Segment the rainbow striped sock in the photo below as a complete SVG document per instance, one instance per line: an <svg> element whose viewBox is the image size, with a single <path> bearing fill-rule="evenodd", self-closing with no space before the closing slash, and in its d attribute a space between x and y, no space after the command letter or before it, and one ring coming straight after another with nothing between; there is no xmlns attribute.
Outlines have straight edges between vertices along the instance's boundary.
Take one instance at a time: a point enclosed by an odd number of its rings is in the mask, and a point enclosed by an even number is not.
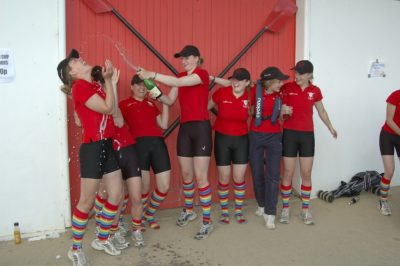
<svg viewBox="0 0 400 266"><path fill-rule="evenodd" d="M132 231L134 231L142 228L142 225L141 220L137 220L133 218L132 217L131 223L132 221Z"/></svg>
<svg viewBox="0 0 400 266"><path fill-rule="evenodd" d="M191 212L193 211L193 207L194 189L194 181L192 180L191 182L187 183L183 181L183 189L185 204L185 208L187 212Z"/></svg>
<svg viewBox="0 0 400 266"><path fill-rule="evenodd" d="M141 195L142 209L142 220L145 221L144 217L144 213L147 211L148 205L148 197L149 193L145 193L147 194L143 194Z"/></svg>
<svg viewBox="0 0 400 266"><path fill-rule="evenodd" d="M207 185L207 186L203 188L199 188L199 195L200 203L202 208L203 218L203 223L210 223L211 221L211 217L210 213L211 209L211 190L210 185Z"/></svg>
<svg viewBox="0 0 400 266"><path fill-rule="evenodd" d="M155 222L154 219L154 215L156 211L160 205L164 200L166 197L167 193L163 193L161 192L156 188L153 192L146 212L144 215L151 228L156 229L160 228L159 227Z"/></svg>
<svg viewBox="0 0 400 266"><path fill-rule="evenodd" d="M382 176L380 184L380 194L381 200L387 200L388 196L388 191L389 193L391 179L388 179L383 176Z"/></svg>
<svg viewBox="0 0 400 266"><path fill-rule="evenodd" d="M243 203L245 196L245 191L246 187L245 185L245 181L242 181L244 182L238 183L234 182L234 189L235 207L235 215L242 215L242 209Z"/></svg>
<svg viewBox="0 0 400 266"><path fill-rule="evenodd" d="M113 220L118 210L118 205L113 205L107 201L104 205L102 211L100 219L98 239L102 241L104 241L108 239L111 225L112 225Z"/></svg>
<svg viewBox="0 0 400 266"><path fill-rule="evenodd" d="M94 206L95 216L95 221L97 226L99 225L99 221L101 214L102 209L106 201L106 199L104 199L97 194L95 200Z"/></svg>
<svg viewBox="0 0 400 266"><path fill-rule="evenodd" d="M289 208L289 202L292 190L292 188L291 184L290 184L286 186L281 184L280 189L281 189L282 207L285 208Z"/></svg>
<svg viewBox="0 0 400 266"><path fill-rule="evenodd" d="M72 249L75 250L82 248L82 240L85 233L86 227L88 222L88 218L89 214L87 213L82 212L76 208L75 209L72 218L72 238L73 242Z"/></svg>
<svg viewBox="0 0 400 266"><path fill-rule="evenodd" d="M218 195L220 203L221 209L221 215L225 217L229 216L228 206L229 188L229 183L225 184L218 182Z"/></svg>
<svg viewBox="0 0 400 266"><path fill-rule="evenodd" d="M118 232L118 223L116 224L112 224L110 228L110 234L114 234L117 230Z"/></svg>
<svg viewBox="0 0 400 266"><path fill-rule="evenodd" d="M301 185L301 190L302 206L302 210L304 211L309 209L310 196L312 188L312 186L309 186Z"/></svg>

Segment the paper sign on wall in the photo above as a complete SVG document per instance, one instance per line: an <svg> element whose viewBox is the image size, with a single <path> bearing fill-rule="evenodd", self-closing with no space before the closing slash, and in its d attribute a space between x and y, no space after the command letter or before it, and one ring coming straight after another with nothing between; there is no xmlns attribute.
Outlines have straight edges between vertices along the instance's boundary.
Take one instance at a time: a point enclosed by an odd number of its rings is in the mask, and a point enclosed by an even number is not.
<svg viewBox="0 0 400 266"><path fill-rule="evenodd" d="M0 83L5 83L10 82L15 78L14 59L13 54L11 49L7 48L0 48Z"/></svg>
<svg viewBox="0 0 400 266"><path fill-rule="evenodd" d="M374 77L372 78L381 77L386 77L385 70L385 64L381 62L380 63L378 59L374 60L376 61L371 62L370 71L369 69L368 78Z"/></svg>

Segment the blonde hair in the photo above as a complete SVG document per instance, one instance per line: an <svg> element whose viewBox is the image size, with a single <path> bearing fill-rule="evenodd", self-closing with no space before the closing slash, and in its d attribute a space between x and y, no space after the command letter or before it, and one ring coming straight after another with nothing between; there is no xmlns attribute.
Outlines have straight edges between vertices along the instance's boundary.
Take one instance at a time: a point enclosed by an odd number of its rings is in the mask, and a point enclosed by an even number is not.
<svg viewBox="0 0 400 266"><path fill-rule="evenodd" d="M60 90L68 96L71 96L73 78L72 77L69 73L70 71L70 67L68 66L66 66L66 76L67 84L63 84L60 86Z"/></svg>

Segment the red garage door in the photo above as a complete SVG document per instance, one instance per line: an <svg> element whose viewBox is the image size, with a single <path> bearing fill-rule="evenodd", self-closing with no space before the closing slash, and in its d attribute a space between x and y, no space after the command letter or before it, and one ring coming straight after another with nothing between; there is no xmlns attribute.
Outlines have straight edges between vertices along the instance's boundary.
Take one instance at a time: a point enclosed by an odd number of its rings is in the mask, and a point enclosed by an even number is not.
<svg viewBox="0 0 400 266"><path fill-rule="evenodd" d="M128 0L109 0L110 4L176 69L181 70L180 61L172 56L188 43L198 46L205 61L203 66L212 75L218 75L264 26L266 20L277 0ZM74 48L78 49L84 59L92 64L103 64L106 58L111 59L116 67L121 70L119 89L119 100L129 97L129 83L134 71L128 64L133 63L161 73L172 74L172 73L114 14L110 12L96 13L81 0L66 0L67 50ZM291 17L279 32L263 34L247 53L241 58L225 76L226 78L237 66L249 69L254 81L266 66L276 65L289 74L289 68L294 65L295 35L295 18ZM72 104L68 102L68 126L70 167L71 203L74 208L79 198L79 168L78 153L81 140L81 130L74 125ZM177 130L174 130L166 139L170 154L172 166L172 175L171 190L163 207L177 207L183 204L181 181L176 153L176 144ZM212 158L209 173L214 195L212 199L217 200L216 194L217 174L214 158ZM170 124L179 116L179 104L175 104L170 110ZM247 177L247 198L253 197L251 176L248 170ZM211 115L213 123L215 117Z"/></svg>

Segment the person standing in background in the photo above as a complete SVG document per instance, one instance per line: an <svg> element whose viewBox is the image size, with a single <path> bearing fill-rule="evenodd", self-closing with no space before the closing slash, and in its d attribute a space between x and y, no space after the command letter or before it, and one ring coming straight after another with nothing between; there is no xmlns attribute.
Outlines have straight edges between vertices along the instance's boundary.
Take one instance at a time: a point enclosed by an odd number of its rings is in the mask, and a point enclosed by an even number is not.
<svg viewBox="0 0 400 266"><path fill-rule="evenodd" d="M323 97L320 89L311 82L313 78L313 64L307 60L303 60L296 63L295 67L291 68L295 71L295 81L286 84L282 87L283 99L283 109L290 109L290 115L284 114L283 133L283 154L284 172L281 184L281 193L283 206L280 218L280 223L289 223L290 217L289 201L292 189L292 181L295 169L297 156L299 156L301 183L301 188L302 210L300 216L305 225L313 225L315 222L310 210L309 204L312 187L311 178L311 174L314 158L315 144L313 118L313 106L317 109L318 114L320 118L327 127L334 138L337 139L337 133L331 123L327 112L322 102Z"/></svg>

